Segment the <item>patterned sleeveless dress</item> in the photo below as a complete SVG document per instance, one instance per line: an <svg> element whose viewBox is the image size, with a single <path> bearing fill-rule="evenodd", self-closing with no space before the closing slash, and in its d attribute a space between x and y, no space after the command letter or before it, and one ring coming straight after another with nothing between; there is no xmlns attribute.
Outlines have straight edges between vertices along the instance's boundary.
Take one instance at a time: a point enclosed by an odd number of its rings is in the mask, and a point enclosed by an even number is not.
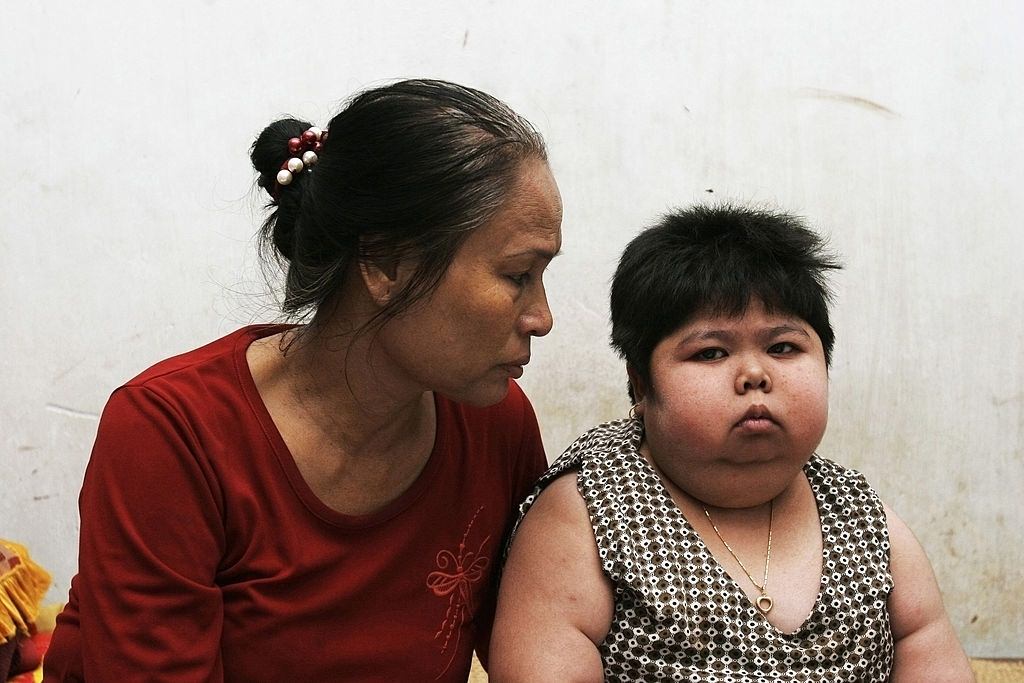
<svg viewBox="0 0 1024 683"><path fill-rule="evenodd" d="M804 469L818 505L823 551L820 591L810 616L795 633L782 633L768 622L718 563L671 498L654 469L638 452L644 434L641 422L626 419L600 425L577 439L542 477L534 491L520 507L520 520L544 487L566 471L577 471L577 486L588 507L602 567L614 585L615 609L609 634L600 645L605 681L685 681L744 683L766 681L888 681L894 648L886 602L892 588L887 525L880 500L860 474L813 455Z"/></svg>

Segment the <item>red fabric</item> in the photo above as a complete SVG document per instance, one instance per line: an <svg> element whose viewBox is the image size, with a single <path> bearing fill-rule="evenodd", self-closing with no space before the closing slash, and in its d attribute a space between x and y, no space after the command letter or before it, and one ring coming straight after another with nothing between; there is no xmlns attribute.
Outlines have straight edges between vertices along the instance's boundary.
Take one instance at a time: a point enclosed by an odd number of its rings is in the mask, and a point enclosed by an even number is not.
<svg viewBox="0 0 1024 683"><path fill-rule="evenodd" d="M281 331L277 326L255 326L161 363L114 392L103 414L80 498L81 524L79 570L47 656L45 681L82 679L89 682L153 679L163 681L252 680L466 681L473 646L486 653L499 552L513 510L546 466L533 409L514 381L504 402L481 410L436 397L438 427L434 452L417 481L386 509L364 517L344 516L326 507L306 485L258 395L244 357L251 339Z"/></svg>
<svg viewBox="0 0 1024 683"><path fill-rule="evenodd" d="M18 647L18 641L16 637L5 642L0 642L0 681L6 681L11 672L14 656Z"/></svg>

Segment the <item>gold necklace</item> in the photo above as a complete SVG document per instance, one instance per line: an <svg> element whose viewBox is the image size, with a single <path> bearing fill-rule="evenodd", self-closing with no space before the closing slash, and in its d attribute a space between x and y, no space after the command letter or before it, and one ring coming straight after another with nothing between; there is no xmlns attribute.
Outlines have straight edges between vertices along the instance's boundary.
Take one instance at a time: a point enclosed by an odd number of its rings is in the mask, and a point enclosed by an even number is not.
<svg viewBox="0 0 1024 683"><path fill-rule="evenodd" d="M773 600L766 591L768 581L774 510L774 498L770 503L770 514L764 576L761 584L758 584L723 537L711 518L706 506L702 504L703 511L717 536L727 550L731 554L750 581L759 591L760 595L755 601L755 607L766 615L773 608Z"/></svg>

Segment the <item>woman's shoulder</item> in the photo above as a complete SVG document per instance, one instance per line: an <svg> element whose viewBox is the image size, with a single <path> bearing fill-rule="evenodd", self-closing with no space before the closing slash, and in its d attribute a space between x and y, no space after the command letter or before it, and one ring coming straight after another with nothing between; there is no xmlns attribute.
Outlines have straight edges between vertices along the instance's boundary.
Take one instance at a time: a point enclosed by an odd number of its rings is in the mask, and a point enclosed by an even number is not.
<svg viewBox="0 0 1024 683"><path fill-rule="evenodd" d="M235 365L240 355L244 358L245 350L254 340L279 332L289 326L274 324L258 324L245 326L217 339L185 352L168 357L155 363L126 382L122 387L134 387L159 384L159 380L174 381L175 375L204 365L215 364L219 362Z"/></svg>
<svg viewBox="0 0 1024 683"><path fill-rule="evenodd" d="M228 429L239 429L239 414L254 414L251 406L258 403L258 395L246 362L246 350L253 340L280 331L281 325L252 325L241 328L193 350L161 360L115 389L106 403L101 421L103 431L133 432L143 425L156 423L174 427L197 435L219 425L218 432Z"/></svg>

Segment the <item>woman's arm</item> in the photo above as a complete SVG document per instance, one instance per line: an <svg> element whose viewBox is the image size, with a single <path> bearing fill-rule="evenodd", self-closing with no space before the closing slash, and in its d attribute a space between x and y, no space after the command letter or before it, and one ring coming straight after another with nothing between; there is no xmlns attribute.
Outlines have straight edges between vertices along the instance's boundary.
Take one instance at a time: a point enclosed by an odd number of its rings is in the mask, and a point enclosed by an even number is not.
<svg viewBox="0 0 1024 683"><path fill-rule="evenodd" d="M494 683L526 681L559 681L567 683L599 682L603 680L603 668L597 645L607 636L614 610L612 586L602 570L587 508L576 488L576 474L571 473L554 481L539 497L523 520L512 544L500 586L497 612L490 650L490 676Z"/></svg>
<svg viewBox="0 0 1024 683"><path fill-rule="evenodd" d="M82 674L89 683L118 682L148 677L166 681L213 681L222 679L220 640L223 615L221 592L213 582L224 544L217 494L208 465L195 456L190 431L170 406L143 387L126 387L115 392L104 411L80 497L81 524L78 577L74 578L72 607L78 612L60 621L54 636L55 662L47 658L47 680L62 680L65 675Z"/></svg>
<svg viewBox="0 0 1024 683"><path fill-rule="evenodd" d="M917 681L924 683L961 682L975 680L968 660L959 642L943 605L941 595L931 566L923 549L909 528L887 505L885 511L887 517L891 548L891 571L895 585L888 602L895 645L895 659L891 681L898 683Z"/></svg>

